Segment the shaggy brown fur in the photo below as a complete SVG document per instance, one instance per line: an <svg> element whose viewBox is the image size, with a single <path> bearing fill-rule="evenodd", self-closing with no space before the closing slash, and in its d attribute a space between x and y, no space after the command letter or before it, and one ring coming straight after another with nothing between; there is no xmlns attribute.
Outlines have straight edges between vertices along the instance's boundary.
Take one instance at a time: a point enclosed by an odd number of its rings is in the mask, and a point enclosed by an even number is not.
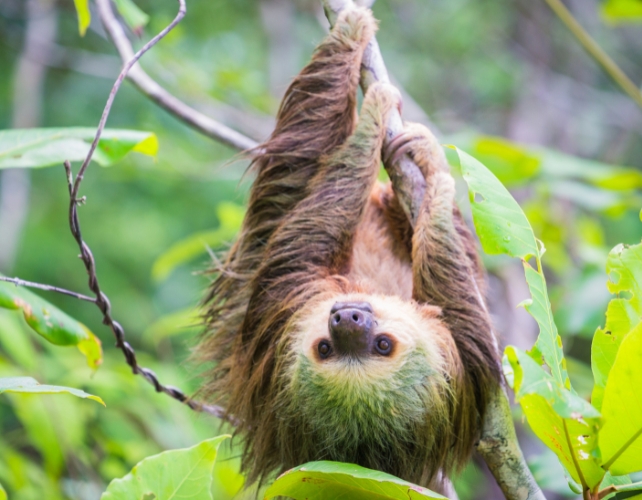
<svg viewBox="0 0 642 500"><path fill-rule="evenodd" d="M356 97L362 53L375 31L375 22L368 10L356 9L341 14L334 29L316 50L310 63L293 81L282 102L275 131L252 162L257 174L241 234L222 265L206 299L208 328L196 354L212 365L205 391L239 421L238 433L244 438L243 467L252 481L311 460L326 459L354 462L427 485L443 470L448 472L467 461L479 431L489 389L499 382L498 357L487 313L479 300L481 277L473 240L454 204L453 180L445 171L443 152L427 129L410 125L388 153L392 159L403 153L411 153L427 178L427 193L414 234L391 188L376 183L388 114L399 104L396 91L387 85L374 85L365 96L360 117L356 119ZM333 302L356 300L372 303L377 327L395 341L395 350L388 358L366 359L358 363L319 359L315 349L320 339L327 337L329 312Z"/></svg>

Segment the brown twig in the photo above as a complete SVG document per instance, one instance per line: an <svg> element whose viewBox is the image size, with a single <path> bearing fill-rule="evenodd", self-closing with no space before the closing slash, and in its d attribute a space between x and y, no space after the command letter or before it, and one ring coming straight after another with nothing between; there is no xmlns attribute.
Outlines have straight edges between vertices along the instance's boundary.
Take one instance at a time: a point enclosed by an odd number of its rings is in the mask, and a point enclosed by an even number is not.
<svg viewBox="0 0 642 500"><path fill-rule="evenodd" d="M215 140L223 143L239 151L248 151L254 149L259 143L195 110L168 92L155 81L138 65L132 64L138 61L134 57L132 46L121 25L111 9L110 0L96 0L99 15L104 27L118 51L123 62L127 64L133 60L126 77L135 85L137 89L161 107L191 127L203 134ZM142 48L143 54L146 48Z"/></svg>
<svg viewBox="0 0 642 500"><path fill-rule="evenodd" d="M127 61L113 86L101 117L95 136L88 153L79 170L78 174L74 177L69 160L64 163L67 178L70 197L69 214L69 222L71 231L80 249L80 257L84 264L89 277L89 287L95 296L95 303L102 313L104 324L110 327L116 339L116 345L123 353L127 362L135 374L141 374L148 382L154 386L157 392L162 392L187 405L192 409L209 413L219 418L225 418L225 410L218 406L206 405L191 399L178 388L161 384L153 371L138 365L135 352L126 340L123 327L112 318L110 301L101 288L97 277L95 261L90 248L83 239L77 211L78 205L84 203L84 198L77 198L84 175L99 141L107 120L116 95L129 70L136 64L140 57L171 31L184 17L186 10L185 0L179 0L179 9L177 15L169 25L147 43Z"/></svg>
<svg viewBox="0 0 642 500"><path fill-rule="evenodd" d="M0 281L8 282L13 284L16 286L20 286L40 289L42 290L59 293L65 295L81 300L95 303L96 299L85 295L54 286L38 283L27 281L17 278L12 278L0 276Z"/></svg>

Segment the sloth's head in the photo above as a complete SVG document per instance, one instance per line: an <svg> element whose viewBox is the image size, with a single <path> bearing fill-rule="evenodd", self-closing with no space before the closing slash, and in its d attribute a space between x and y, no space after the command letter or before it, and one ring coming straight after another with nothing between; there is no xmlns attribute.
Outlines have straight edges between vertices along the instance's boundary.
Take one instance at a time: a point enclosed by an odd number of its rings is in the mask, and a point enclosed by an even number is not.
<svg viewBox="0 0 642 500"><path fill-rule="evenodd" d="M328 459L356 463L369 467L408 475L409 470L424 474L434 471L417 471L429 454L442 447L441 442L452 442L452 427L453 395L450 380L459 362L451 357L456 352L450 332L439 319L440 309L403 300L397 297L360 294L344 294L310 304L298 313L289 336L287 383L281 392L282 416L286 429L298 435L298 442L308 449L310 459Z"/></svg>

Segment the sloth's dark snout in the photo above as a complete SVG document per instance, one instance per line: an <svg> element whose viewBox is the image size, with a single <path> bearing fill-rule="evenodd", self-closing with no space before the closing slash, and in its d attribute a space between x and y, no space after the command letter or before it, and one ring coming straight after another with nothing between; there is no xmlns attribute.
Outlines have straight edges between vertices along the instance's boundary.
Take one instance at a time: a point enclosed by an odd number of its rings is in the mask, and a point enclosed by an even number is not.
<svg viewBox="0 0 642 500"><path fill-rule="evenodd" d="M374 324L374 319L372 307L366 302L358 303L336 303L331 309L329 321L329 328L335 350L338 355L350 355L357 356L366 354L369 350Z"/></svg>

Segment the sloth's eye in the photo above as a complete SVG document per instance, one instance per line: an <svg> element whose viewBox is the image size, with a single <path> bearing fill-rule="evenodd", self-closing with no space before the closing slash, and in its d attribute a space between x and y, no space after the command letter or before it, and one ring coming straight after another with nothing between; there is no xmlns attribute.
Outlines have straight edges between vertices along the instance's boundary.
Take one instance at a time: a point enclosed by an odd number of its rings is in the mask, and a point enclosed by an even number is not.
<svg viewBox="0 0 642 500"><path fill-rule="evenodd" d="M386 355L386 356L390 354L392 350L392 341L386 336L381 336L376 339L375 348L378 353L382 355Z"/></svg>
<svg viewBox="0 0 642 500"><path fill-rule="evenodd" d="M331 353L332 349L330 343L326 340L321 340L318 345L317 349L321 359L326 359Z"/></svg>

